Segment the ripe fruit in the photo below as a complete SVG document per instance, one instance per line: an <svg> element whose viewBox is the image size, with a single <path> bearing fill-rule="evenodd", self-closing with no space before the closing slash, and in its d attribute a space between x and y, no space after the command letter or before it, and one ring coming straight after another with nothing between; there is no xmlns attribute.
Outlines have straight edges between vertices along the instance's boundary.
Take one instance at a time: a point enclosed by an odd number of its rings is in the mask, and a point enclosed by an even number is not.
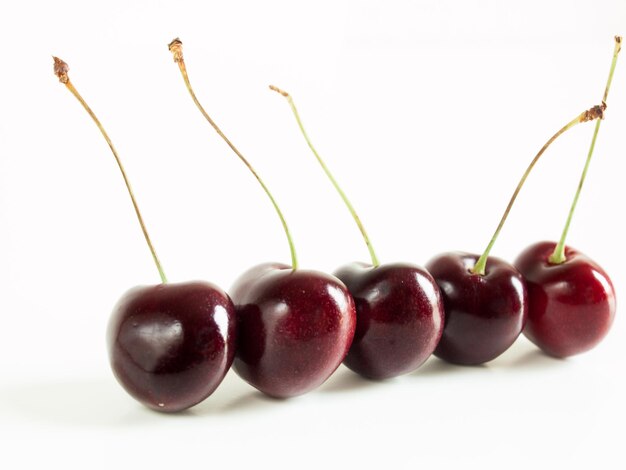
<svg viewBox="0 0 626 470"><path fill-rule="evenodd" d="M616 304L614 287L609 277L599 265L583 254L567 246L565 250L566 261L558 264L550 263L549 258L557 244L553 242L541 242L530 246L520 254L514 264L526 280L529 299L529 317L523 334L546 353L558 357L565 357L584 352L596 346L607 334L614 319Z"/></svg>
<svg viewBox="0 0 626 470"><path fill-rule="evenodd" d="M117 379L132 396L150 408L166 411L180 411L200 402L213 393L231 366L235 351L235 313L233 304L227 294L216 286L206 282L187 282L136 287L128 291L120 300L114 310L108 325L107 340L111 365Z"/></svg>
<svg viewBox="0 0 626 470"><path fill-rule="evenodd" d="M373 379L385 379L408 373L417 369L431 356L441 337L444 323L444 312L441 294L431 274L421 267L407 263L394 263L382 264L376 267L363 263L351 263L336 271L335 275L345 283L355 300L357 312L357 323L354 341L344 362L347 367L365 377Z"/></svg>
<svg viewBox="0 0 626 470"><path fill-rule="evenodd" d="M355 309L353 300L344 285L334 277L320 272L298 269L296 253L288 227L281 211L266 185L247 160L224 134L197 100L190 83L183 58L182 43L178 38L168 44L175 61L178 65L187 88L194 102L207 121L253 174L271 201L280 219L289 243L292 261L291 266L275 263L264 264L250 269L235 282L231 290L231 295L236 308L238 325L238 347L233 369L246 381L261 391L271 396L284 398L303 394L319 386L335 371L345 357L354 336L355 320Z"/></svg>
<svg viewBox="0 0 626 470"><path fill-rule="evenodd" d="M441 340L434 355L450 362L467 365L477 365L494 359L508 349L519 335L525 325L527 313L527 295L526 286L519 272L511 265L497 258L489 258L490 252L523 185L531 170L552 142L566 131L577 124L602 117L604 106L595 106L579 115L563 127L548 140L533 159L519 182L495 232L485 251L481 256L465 253L452 252L439 255L426 264L427 269L432 273L442 292L446 316L446 322Z"/></svg>
<svg viewBox="0 0 626 470"><path fill-rule="evenodd" d="M514 263L527 281L529 298L529 311L528 322L524 333L534 343L548 354L559 357L565 357L587 351L597 345L607 333L613 321L616 305L614 288L609 277L601 267L591 259L574 249L566 246L565 242L569 228L593 153L601 119L597 119L592 141L576 193L559 243L549 242L536 243L522 252ZM604 109L621 45L621 37L616 37L612 63L603 98Z"/></svg>
<svg viewBox="0 0 626 470"><path fill-rule="evenodd" d="M54 57L54 72L79 101L95 122L112 151L123 177L141 227L162 281L159 285L135 287L127 292L120 300L114 310L108 325L107 342L111 366L115 376L128 393L146 406L156 410L170 412L183 410L198 403L210 395L222 381L233 360L235 341L235 319L234 306L226 293L214 285L204 282L168 283L147 231L126 174L116 150L100 122L70 81L68 75L69 68L66 63Z"/></svg>
<svg viewBox="0 0 626 470"><path fill-rule="evenodd" d="M439 340L443 326L443 306L440 292L433 278L424 268L408 263L380 264L367 234L353 206L314 147L305 130L292 97L286 92L274 86L269 87L287 99L301 131L308 145L329 179L343 200L359 228L370 253L372 264L352 263L336 270L335 275L346 284L355 301L357 316L356 333L349 352L344 362L347 367L365 377L373 379L385 379L414 371L431 355Z"/></svg>
<svg viewBox="0 0 626 470"><path fill-rule="evenodd" d="M354 302L342 283L333 276L313 271L297 269L281 264L265 264L253 268L241 275L230 291L236 305L240 332L237 355L233 367L242 378L266 394L276 397L289 397L303 394L321 385L336 369L346 355L354 334L355 325Z"/></svg>
<svg viewBox="0 0 626 470"><path fill-rule="evenodd" d="M484 275L472 273L471 269L475 266L479 256L467 253L456 252L442 254L430 260L426 266L436 280L442 292L446 317L446 323L442 337L435 351L435 355L449 362L466 365L477 365L492 360L508 349L518 337L524 326L527 310L527 299L525 283L520 273L510 264L496 257L489 257Z"/></svg>

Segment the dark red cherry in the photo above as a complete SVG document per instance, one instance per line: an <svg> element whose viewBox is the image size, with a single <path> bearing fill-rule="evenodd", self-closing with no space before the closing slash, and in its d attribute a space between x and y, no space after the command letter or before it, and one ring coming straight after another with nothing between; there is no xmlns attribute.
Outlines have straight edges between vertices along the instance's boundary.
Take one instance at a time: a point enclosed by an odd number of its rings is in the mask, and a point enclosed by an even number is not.
<svg viewBox="0 0 626 470"><path fill-rule="evenodd" d="M284 398L303 394L321 385L332 374L345 358L353 338L356 320L354 302L343 283L331 275L309 270L294 270L285 264L264 264L249 270L238 279L230 292L237 312L238 330L237 352L233 367L237 374L257 389L271 396Z"/></svg>
<svg viewBox="0 0 626 470"><path fill-rule="evenodd" d="M365 377L373 379L386 379L413 371L423 364L435 349L443 331L444 317L443 303L439 289L432 276L424 268L406 263L387 264L376 267L362 263L353 263L338 270L335 274L345 284L355 300L357 319L355 336L344 364L352 370Z"/></svg>
<svg viewBox="0 0 626 470"><path fill-rule="evenodd" d="M130 290L121 298L114 310L108 326L107 341L111 366L116 377L129 394L146 406L159 411L174 412L188 408L202 401L216 389L231 366L235 351L235 313L233 304L226 293L214 285L206 282L188 282L176 284L163 284L137 287Z"/></svg>
<svg viewBox="0 0 626 470"><path fill-rule="evenodd" d="M616 308L615 290L609 277L601 267L587 256L570 247L565 247L566 261L560 264L552 264L548 259L557 245L553 242L539 242L529 247L521 253L515 262L517 268L526 279L529 301L528 321L524 330L524 335L548 354L558 357L566 357L587 351L596 346L606 335L612 325Z"/></svg>
<svg viewBox="0 0 626 470"><path fill-rule="evenodd" d="M212 284L204 282L190 282L178 284L169 284L143 220L121 160L111 140L99 120L68 78L69 66L59 58L54 57L54 73L82 105L100 130L116 160L135 210L138 221L162 281L160 285L136 287L127 292L120 300L114 310L108 325L107 340L110 363L116 377L120 383L132 396L145 405L156 410L171 412L182 410L197 404L212 393L220 383L231 365L234 356L235 336L235 318L234 305L225 292Z"/></svg>
<svg viewBox="0 0 626 470"><path fill-rule="evenodd" d="M298 270L296 251L287 223L276 201L262 179L249 162L213 121L197 99L190 83L183 55L182 42L177 38L168 45L178 66L186 86L196 106L206 120L254 176L270 200L281 222L290 247L292 265L266 264L250 269L235 282L231 292L236 307L238 322L238 349L233 368L242 378L261 391L275 397L290 397L308 392L323 383L341 363L347 353L354 334L355 322L355 312L354 301L341 281L332 276L314 271Z"/></svg>
<svg viewBox="0 0 626 470"><path fill-rule="evenodd" d="M440 287L443 298L445 311L445 324L443 334L434 354L449 362L466 365L477 365L493 360L509 348L520 334L525 324L527 313L527 294L524 280L521 275L512 265L495 257L488 257L484 275L471 273L479 257L473 254L457 252L440 254L425 265Z"/></svg>

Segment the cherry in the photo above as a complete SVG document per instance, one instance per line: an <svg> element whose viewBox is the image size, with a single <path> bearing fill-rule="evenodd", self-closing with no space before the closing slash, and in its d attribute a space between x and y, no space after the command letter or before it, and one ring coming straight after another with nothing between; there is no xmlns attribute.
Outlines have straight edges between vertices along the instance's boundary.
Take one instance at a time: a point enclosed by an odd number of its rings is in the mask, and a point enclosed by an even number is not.
<svg viewBox="0 0 626 470"><path fill-rule="evenodd" d="M540 150L531 162L518 184L494 234L482 256L459 252L445 253L434 258L426 264L427 269L431 272L442 292L446 316L444 330L439 344L434 354L447 361L465 365L477 365L493 360L509 348L521 333L526 321L528 307L526 285L520 273L511 265L497 258L489 258L490 252L523 185L532 169L551 143L562 134L579 123L599 118L603 114L604 106L596 106L581 113L553 135Z"/></svg>
<svg viewBox="0 0 626 470"><path fill-rule="evenodd" d="M205 282L168 283L160 262L150 239L127 176L116 150L100 122L70 81L68 74L69 68L65 62L54 57L54 71L58 78L75 96L94 121L111 149L121 172L143 233L163 283L157 285L136 287L128 291L119 301L109 321L107 333L107 342L111 366L117 380L128 393L146 406L159 411L173 412L186 409L205 399L218 387L231 365L234 356L235 336L235 315L234 306L226 293L215 285Z"/></svg>
<svg viewBox="0 0 626 470"><path fill-rule="evenodd" d="M355 331L354 302L342 283L333 276L301 269L294 270L289 265L269 263L252 268L241 276L230 291L236 305L240 330L237 355L233 367L242 378L266 394L276 397L288 397L302 394L322 384L336 369L348 352Z"/></svg>
<svg viewBox="0 0 626 470"><path fill-rule="evenodd" d="M232 302L226 293L215 285L205 282L188 282L184 283L136 287L127 292L117 304L108 325L107 339L111 364L116 377L133 397L151 408L166 411L180 411L200 402L210 395L219 385L233 362L235 350L235 312Z"/></svg>
<svg viewBox="0 0 626 470"><path fill-rule="evenodd" d="M556 246L555 242L539 242L525 249L515 261L515 265L527 282L529 301L529 312L527 324L524 330L524 335L545 352L556 357L566 357L592 349L606 336L614 319L616 304L614 287L608 275L599 265L585 255L570 247L565 248L566 261L558 264L551 263L549 259Z"/></svg>
<svg viewBox="0 0 626 470"><path fill-rule="evenodd" d="M524 326L527 310L527 297L525 283L520 273L510 264L496 257L489 257L484 275L475 274L471 272L478 259L477 255L458 252L442 254L430 260L426 265L441 289L444 301L445 315L445 327L440 341L434 353L438 357L452 363L467 365L477 365L492 360L508 349L518 337Z"/></svg>
<svg viewBox="0 0 626 470"><path fill-rule="evenodd" d="M373 379L385 379L408 373L417 369L431 356L441 337L444 323L444 310L441 294L431 274L419 266L408 263L391 263L374 266L363 263L353 263L336 270L335 275L345 283L355 300L357 312L357 323L354 341L344 362L353 371L365 377Z"/></svg>
<svg viewBox="0 0 626 470"><path fill-rule="evenodd" d="M183 57L182 42L177 38L168 45L178 66L188 91L199 110L212 127L253 174L269 198L281 221L290 247L292 266L276 263L262 264L247 271L236 280L230 291L236 309L238 328L238 346L233 368L238 375L262 392L271 396L285 398L303 394L319 386L334 372L344 359L353 339L356 319L354 302L344 284L334 277L317 271L299 270L293 241L283 214L269 190L253 167L225 135L200 104L191 86Z"/></svg>
<svg viewBox="0 0 626 470"><path fill-rule="evenodd" d="M335 275L344 282L355 300L357 316L356 331L352 345L344 362L347 367L359 374L370 379L386 379L413 371L423 364L435 349L443 331L444 314L441 294L432 276L422 267L407 263L380 264L364 227L354 208L311 142L305 130L292 97L286 92L274 86L270 86L271 90L276 91L287 99L303 136L312 152L348 208L358 227L370 252L372 264L353 263L336 270Z"/></svg>
<svg viewBox="0 0 626 470"><path fill-rule="evenodd" d="M612 324L616 308L615 291L610 279L603 269L595 262L575 249L566 246L565 242L571 222L586 176L593 153L602 119L597 119L595 128L587 158L573 202L559 243L549 242L541 242L530 246L520 254L515 264L527 281L529 300L529 310L528 321L524 333L531 341L548 354L558 357L565 357L584 352L594 347L605 337ZM603 98L603 108L605 107L608 94L621 45L621 37L616 37L612 62Z"/></svg>

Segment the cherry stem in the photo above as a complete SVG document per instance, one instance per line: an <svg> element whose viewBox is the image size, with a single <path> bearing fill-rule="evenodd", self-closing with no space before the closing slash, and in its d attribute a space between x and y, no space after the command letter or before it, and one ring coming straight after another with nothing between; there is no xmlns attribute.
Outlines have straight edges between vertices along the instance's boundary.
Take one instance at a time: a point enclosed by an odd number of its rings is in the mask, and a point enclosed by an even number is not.
<svg viewBox="0 0 626 470"><path fill-rule="evenodd" d="M286 98L293 113L302 134L306 142L327 176L339 194L349 211L357 225L368 248L372 263L374 267L378 267L380 264L368 235L357 213L346 195L338 183L313 145L304 127L292 97L289 93L271 84L269 88Z"/></svg>
<svg viewBox="0 0 626 470"><path fill-rule="evenodd" d="M226 136L208 114L203 107L197 98L189 80L183 56L182 43L177 37L167 46L173 55L173 59L178 65L184 81L194 103L205 118L217 133L246 166L257 180L269 198L282 224L286 236L288 240L291 256L292 269L297 269L298 265L294 243L287 224L282 212L273 196L259 175L248 161L243 155Z"/></svg>
<svg viewBox="0 0 626 470"><path fill-rule="evenodd" d="M153 258L155 264L158 270L162 283L167 283L167 279L154 247L151 241L133 192L132 188L120 158L111 140L97 117L73 85L70 80L68 75L69 67L65 62L58 58L53 56L54 62L54 73L59 79L76 98L94 121L106 141L114 156L123 178L144 236Z"/></svg>
<svg viewBox="0 0 626 470"><path fill-rule="evenodd" d="M585 164L575 195L560 239L553 252L549 258L549 262L553 264L560 264L566 261L565 250L565 245L566 239L573 216L587 173L594 150L597 137L601 123L601 119L597 119L590 146ZM621 49L621 37L615 36L615 46L609 75L603 97L603 105L606 106L606 102L608 95L617 61L618 55Z"/></svg>
<svg viewBox="0 0 626 470"><path fill-rule="evenodd" d="M550 145L561 135L579 123L585 122L602 117L605 106L601 105L589 109L583 112L564 126L551 137L543 146L531 162L524 173L517 186L495 231L487 247L470 272L480 275L485 275L487 260L491 250L500 233L516 199L528 176L540 158Z"/></svg>

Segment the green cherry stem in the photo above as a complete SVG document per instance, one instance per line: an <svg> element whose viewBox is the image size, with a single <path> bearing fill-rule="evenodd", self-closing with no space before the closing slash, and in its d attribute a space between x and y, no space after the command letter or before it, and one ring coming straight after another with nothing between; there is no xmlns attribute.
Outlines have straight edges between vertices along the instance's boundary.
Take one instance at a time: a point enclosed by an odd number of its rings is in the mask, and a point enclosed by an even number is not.
<svg viewBox="0 0 626 470"><path fill-rule="evenodd" d="M296 120L302 134L306 142L327 176L339 194L349 211L357 225L368 248L372 263L374 267L378 267L380 264L368 235L357 213L346 195L330 171L321 157L316 150L309 137L304 127L294 102L290 94L274 85L270 85L269 88L286 98Z"/></svg>
<svg viewBox="0 0 626 470"><path fill-rule="evenodd" d="M217 133L246 166L257 180L270 200L281 222L289 244L292 268L297 270L298 264L294 243L287 224L282 212L273 196L259 175L248 161L243 155L225 135L205 110L195 95L188 76L183 56L182 41L176 37L168 46L174 60L177 64L179 68L188 91L197 108Z"/></svg>
<svg viewBox="0 0 626 470"><path fill-rule="evenodd" d="M604 105L599 106L595 106L583 112L560 129L547 141L530 163L519 182L491 239L487 247L472 269L472 273L480 275L485 275L487 260L491 250L500 233L516 199L528 176L540 158L550 145L561 135L579 123L601 118L604 110Z"/></svg>
<svg viewBox="0 0 626 470"><path fill-rule="evenodd" d="M597 137L602 120L598 119L596 123L590 146L585 164L567 219L560 239L553 252L549 258L549 262L553 264L560 264L566 261L565 250L565 245L566 239L573 216L587 173L594 150ZM603 97L603 103L605 107L608 95L617 61L618 55L621 49L621 36L615 36L615 46L610 71Z"/></svg>
<svg viewBox="0 0 626 470"><path fill-rule="evenodd" d="M111 140L97 117L70 81L68 74L69 70L69 66L62 60L54 56L54 73L59 79L76 98L87 112L95 123L106 141L114 156L123 178L144 236L153 258L155 264L158 270L162 283L167 283L167 279L148 233L128 178L119 156Z"/></svg>

